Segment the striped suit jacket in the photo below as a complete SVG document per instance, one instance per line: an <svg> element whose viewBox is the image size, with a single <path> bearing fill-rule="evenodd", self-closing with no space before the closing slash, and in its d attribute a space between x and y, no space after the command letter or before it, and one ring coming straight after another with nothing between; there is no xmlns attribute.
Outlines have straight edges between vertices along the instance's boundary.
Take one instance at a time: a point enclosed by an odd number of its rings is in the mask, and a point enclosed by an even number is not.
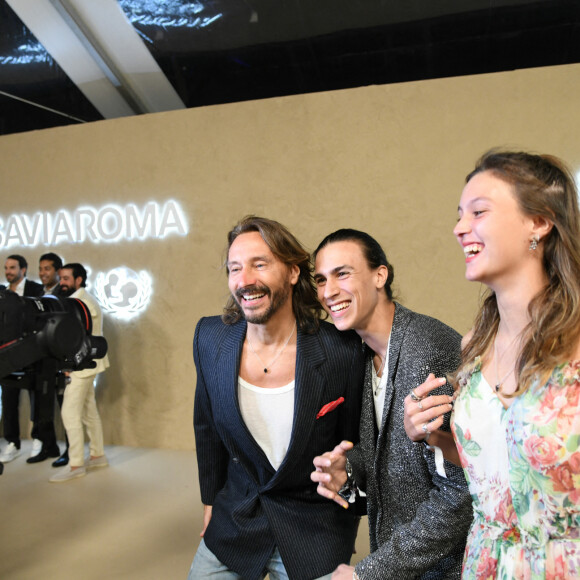
<svg viewBox="0 0 580 580"><path fill-rule="evenodd" d="M358 522L353 509L346 510L318 495L315 484L310 480L314 457L331 449L343 439L357 441L364 362L360 339L353 333L340 333L330 324L322 321L320 330L312 335L298 331L295 379L295 406L291 438L287 454L276 472L248 430L240 413L237 388L241 353L247 326L245 321L226 326L219 317L201 318L196 328L194 342L194 358L197 374L194 419L201 497L204 504L213 506L212 517L204 537L205 543L219 560L247 580L262 578L263 570L275 547L279 549L290 580L309 580L332 572L339 564L351 559ZM332 411L317 419L317 414L325 404L335 401L343 396L345 401Z"/></svg>

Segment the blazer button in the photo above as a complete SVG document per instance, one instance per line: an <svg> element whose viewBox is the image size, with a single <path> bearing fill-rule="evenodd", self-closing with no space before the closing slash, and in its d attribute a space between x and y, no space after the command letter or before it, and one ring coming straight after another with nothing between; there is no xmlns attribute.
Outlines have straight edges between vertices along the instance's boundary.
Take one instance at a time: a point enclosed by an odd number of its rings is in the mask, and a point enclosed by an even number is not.
<svg viewBox="0 0 580 580"><path fill-rule="evenodd" d="M239 463L239 458L235 457L233 457L232 460L235 463Z"/></svg>

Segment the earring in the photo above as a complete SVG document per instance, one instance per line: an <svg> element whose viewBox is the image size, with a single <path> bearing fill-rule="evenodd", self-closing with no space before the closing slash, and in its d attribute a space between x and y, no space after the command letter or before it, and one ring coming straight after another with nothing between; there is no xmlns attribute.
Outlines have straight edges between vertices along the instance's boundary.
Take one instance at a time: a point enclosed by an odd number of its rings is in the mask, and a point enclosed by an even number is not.
<svg viewBox="0 0 580 580"><path fill-rule="evenodd" d="M532 251L536 250L538 246L538 242L540 241L539 236L535 235L532 239L529 246L529 250Z"/></svg>

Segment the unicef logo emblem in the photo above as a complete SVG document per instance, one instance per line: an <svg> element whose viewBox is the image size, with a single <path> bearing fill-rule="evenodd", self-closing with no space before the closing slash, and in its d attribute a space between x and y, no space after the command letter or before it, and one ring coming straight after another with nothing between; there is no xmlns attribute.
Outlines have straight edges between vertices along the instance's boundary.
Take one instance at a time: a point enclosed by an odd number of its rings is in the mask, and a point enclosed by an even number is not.
<svg viewBox="0 0 580 580"><path fill-rule="evenodd" d="M131 269L124 267L118 267L106 273L98 273L95 280L95 293L99 302L105 310L120 318L129 319L142 313L150 301L152 293L152 280L149 274L143 270L138 273Z"/></svg>

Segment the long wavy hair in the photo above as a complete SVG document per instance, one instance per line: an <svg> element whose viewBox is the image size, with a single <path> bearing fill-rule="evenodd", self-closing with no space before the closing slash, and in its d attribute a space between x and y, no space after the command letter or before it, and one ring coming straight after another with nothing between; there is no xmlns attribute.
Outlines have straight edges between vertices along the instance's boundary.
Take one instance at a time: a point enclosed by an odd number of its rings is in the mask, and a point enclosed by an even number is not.
<svg viewBox="0 0 580 580"><path fill-rule="evenodd" d="M265 218L250 215L245 217L229 232L227 237L228 241L225 264L226 269L229 273L227 266L227 255L235 239L242 234L252 232L258 232L276 258L289 267L296 265L299 269L299 275L298 282L293 286L292 299L293 312L296 318L298 327L304 332L311 333L318 329L323 310L318 300L313 279L309 253L285 226L276 221ZM244 318L242 309L231 295L224 308L222 319L225 324L233 324Z"/></svg>
<svg viewBox="0 0 580 580"><path fill-rule="evenodd" d="M555 367L572 359L580 337L580 215L576 186L571 172L561 160L553 156L504 151L493 149L482 156L466 179L466 184L477 174L487 171L512 186L521 211L528 216L541 216L553 222L552 230L543 240L543 267L549 282L528 304L529 322L522 334L522 348L516 364L517 389L513 396L522 394L536 381L546 382ZM499 325L500 320L495 292L488 290L475 320L471 340L464 346L461 365L454 377L457 383L473 368L477 357L485 358L492 347Z"/></svg>

